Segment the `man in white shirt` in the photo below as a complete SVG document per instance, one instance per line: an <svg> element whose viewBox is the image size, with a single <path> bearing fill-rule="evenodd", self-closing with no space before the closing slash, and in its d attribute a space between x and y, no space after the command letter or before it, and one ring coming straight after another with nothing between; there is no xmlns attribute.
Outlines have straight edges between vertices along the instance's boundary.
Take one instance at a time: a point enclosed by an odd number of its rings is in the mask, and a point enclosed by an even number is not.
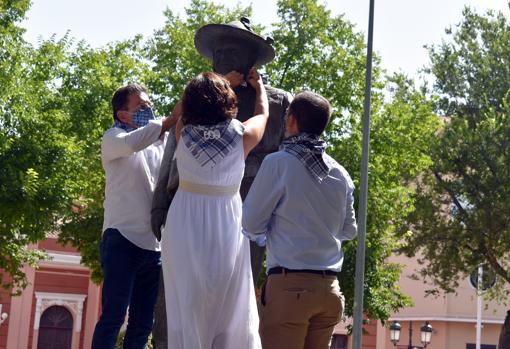
<svg viewBox="0 0 510 349"><path fill-rule="evenodd" d="M160 253L160 244L151 232L150 219L151 202L164 150L165 133L175 122L177 118L165 118L156 120L152 114L151 103L144 88L136 84L130 84L117 90L112 99L112 107L115 124L103 136L101 147L101 156L106 179L105 192L103 234L100 250L104 279L102 293L102 313L95 329L92 346L93 349L114 349L120 328L124 322L127 310L129 306L128 324L124 340L124 348L145 348L152 328L161 266Z"/></svg>

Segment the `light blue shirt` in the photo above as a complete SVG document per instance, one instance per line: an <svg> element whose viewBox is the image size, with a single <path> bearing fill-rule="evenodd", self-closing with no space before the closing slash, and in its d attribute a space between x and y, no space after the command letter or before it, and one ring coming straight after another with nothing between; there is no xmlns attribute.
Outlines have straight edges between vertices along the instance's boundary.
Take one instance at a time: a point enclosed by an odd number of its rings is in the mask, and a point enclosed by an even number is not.
<svg viewBox="0 0 510 349"><path fill-rule="evenodd" d="M284 151L280 151L266 156L246 198L243 207L243 228L250 238L255 239L267 234L267 269L278 266L290 269L303 269L340 271L343 262L342 241L354 239L357 229L353 201L354 184L346 170L333 159L325 154L326 159L331 167L328 177L320 183L314 179L306 168L295 156Z"/></svg>

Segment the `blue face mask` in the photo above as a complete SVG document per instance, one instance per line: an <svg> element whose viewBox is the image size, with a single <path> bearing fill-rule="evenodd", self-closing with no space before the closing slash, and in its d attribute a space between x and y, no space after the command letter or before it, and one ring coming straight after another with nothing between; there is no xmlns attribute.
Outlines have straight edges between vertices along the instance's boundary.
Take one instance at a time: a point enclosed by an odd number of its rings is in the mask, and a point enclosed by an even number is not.
<svg viewBox="0 0 510 349"><path fill-rule="evenodd" d="M148 107L139 110L133 114L133 122L136 126L141 127L142 127L148 124L150 120L154 120L155 118L152 108Z"/></svg>
<svg viewBox="0 0 510 349"><path fill-rule="evenodd" d="M129 132L141 127L146 126L150 120L154 120L155 118L152 108L146 106L146 108L138 110L133 115L132 121L132 125L123 123L117 120L115 122L114 126L121 128Z"/></svg>

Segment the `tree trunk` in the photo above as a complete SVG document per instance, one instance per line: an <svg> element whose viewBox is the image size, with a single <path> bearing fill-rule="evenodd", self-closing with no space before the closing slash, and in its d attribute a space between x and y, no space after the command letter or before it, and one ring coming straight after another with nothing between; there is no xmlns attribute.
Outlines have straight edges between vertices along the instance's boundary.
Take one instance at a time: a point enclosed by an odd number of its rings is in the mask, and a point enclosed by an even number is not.
<svg viewBox="0 0 510 349"><path fill-rule="evenodd" d="M167 349L167 323L166 310L165 297L163 277L163 272L161 271L159 288L158 292L158 296L155 308L155 320L152 335L153 333L153 345L154 349Z"/></svg>
<svg viewBox="0 0 510 349"><path fill-rule="evenodd" d="M510 349L510 310L508 310L504 323L501 330L500 335L498 349Z"/></svg>

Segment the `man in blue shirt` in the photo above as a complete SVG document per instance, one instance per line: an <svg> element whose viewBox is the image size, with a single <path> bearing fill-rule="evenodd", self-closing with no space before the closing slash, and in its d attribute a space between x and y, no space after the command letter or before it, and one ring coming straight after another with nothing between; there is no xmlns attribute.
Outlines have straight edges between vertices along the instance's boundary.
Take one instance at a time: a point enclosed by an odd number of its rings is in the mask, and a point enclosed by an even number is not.
<svg viewBox="0 0 510 349"><path fill-rule="evenodd" d="M344 302L336 276L341 269L343 260L342 241L353 239L356 234L356 225L353 198L354 185L347 171L325 152L326 144L319 138L329 121L331 110L329 102L320 95L310 92L302 92L295 97L288 109L285 119L286 137L279 152L268 155L263 162L243 206L243 225L246 235L260 243L265 238L267 242L267 265L268 277L262 301L263 305L260 328L263 347L267 349L277 348L302 349L327 349L329 345L334 326L338 323L342 315Z"/></svg>

